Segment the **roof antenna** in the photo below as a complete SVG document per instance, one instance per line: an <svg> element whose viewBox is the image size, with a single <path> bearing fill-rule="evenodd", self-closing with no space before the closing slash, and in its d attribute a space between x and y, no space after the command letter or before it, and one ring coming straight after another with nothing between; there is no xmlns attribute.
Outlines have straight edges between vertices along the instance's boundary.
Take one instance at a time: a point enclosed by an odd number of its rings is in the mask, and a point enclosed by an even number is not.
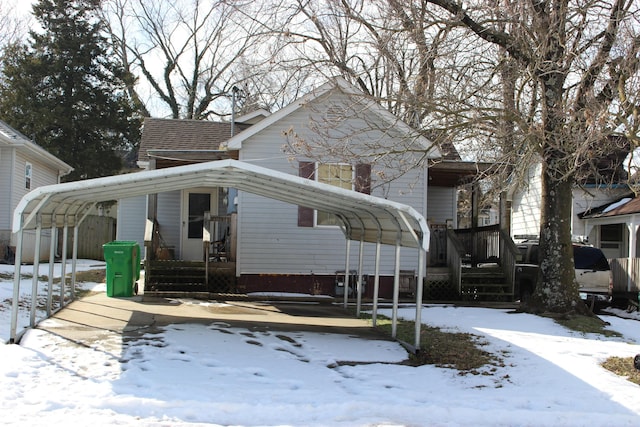
<svg viewBox="0 0 640 427"><path fill-rule="evenodd" d="M236 101L236 95L240 90L235 84L232 88L232 108L231 129L231 137L233 137L235 133L235 121Z"/></svg>

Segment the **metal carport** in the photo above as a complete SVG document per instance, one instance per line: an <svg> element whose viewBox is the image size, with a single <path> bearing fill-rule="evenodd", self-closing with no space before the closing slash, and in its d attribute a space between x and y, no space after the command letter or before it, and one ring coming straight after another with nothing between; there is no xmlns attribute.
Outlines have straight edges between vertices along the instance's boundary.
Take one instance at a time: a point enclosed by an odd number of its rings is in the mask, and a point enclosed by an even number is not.
<svg viewBox="0 0 640 427"><path fill-rule="evenodd" d="M392 334L395 338L396 332L400 270L400 248L404 246L418 249L418 284L422 283L425 272L425 259L429 244L429 231L425 218L412 207L384 199L340 188L235 160L216 161L39 187L23 197L14 212L13 231L17 236L10 342L15 342L17 333L18 304L23 233L27 230L36 230L36 251L40 245L40 235L43 229L63 229L65 243L69 228L77 236L79 226L92 207L101 202L195 187L229 187L289 203L329 212L337 216L346 239L346 252L345 271L349 271L350 241L360 242L360 267L357 271L362 272L363 243L376 243L373 317L375 322L377 309L380 250L382 244L396 246L395 263L392 326ZM415 347L419 348L421 316L422 286L416 286ZM35 313L38 274L34 274L30 326L35 326ZM77 249L74 242L71 281L75 285L75 264ZM360 276L357 285L357 309L360 310L362 281ZM65 261L63 257L61 295L65 292ZM53 266L54 249L53 238L49 264ZM346 308L348 293L344 292L344 304ZM37 271L38 255L33 270ZM348 274L344 288L348 289Z"/></svg>

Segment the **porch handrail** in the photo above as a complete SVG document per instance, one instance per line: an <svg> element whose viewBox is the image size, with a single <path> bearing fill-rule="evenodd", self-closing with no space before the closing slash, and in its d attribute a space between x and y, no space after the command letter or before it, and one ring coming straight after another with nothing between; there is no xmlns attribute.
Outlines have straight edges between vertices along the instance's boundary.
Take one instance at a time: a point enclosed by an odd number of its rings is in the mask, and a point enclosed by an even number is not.
<svg viewBox="0 0 640 427"><path fill-rule="evenodd" d="M447 260L452 272L453 286L460 292L461 288L462 265L465 261L474 265L479 262L497 262L502 270L510 292L514 292L516 261L517 263L518 250L514 242L505 230L501 229L499 225L494 225L472 229L447 230Z"/></svg>
<svg viewBox="0 0 640 427"><path fill-rule="evenodd" d="M453 229L446 229L447 255L447 264L451 272L452 284L459 294L461 293L462 273L462 261L466 254L464 247Z"/></svg>

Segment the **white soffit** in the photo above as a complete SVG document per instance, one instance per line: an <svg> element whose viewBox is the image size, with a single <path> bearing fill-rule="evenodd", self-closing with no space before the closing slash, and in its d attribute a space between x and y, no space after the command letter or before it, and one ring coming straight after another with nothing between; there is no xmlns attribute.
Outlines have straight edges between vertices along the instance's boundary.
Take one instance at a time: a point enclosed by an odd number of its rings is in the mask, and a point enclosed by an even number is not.
<svg viewBox="0 0 640 427"><path fill-rule="evenodd" d="M13 232L36 228L39 217L42 228L51 228L55 219L56 226L74 226L95 203L195 187L230 187L289 203L329 212L335 214L342 219L345 236L351 240L371 242L427 249L429 244L429 229L423 216L410 206L325 184L235 160L222 160L189 165L65 183L40 187L24 196L14 211Z"/></svg>

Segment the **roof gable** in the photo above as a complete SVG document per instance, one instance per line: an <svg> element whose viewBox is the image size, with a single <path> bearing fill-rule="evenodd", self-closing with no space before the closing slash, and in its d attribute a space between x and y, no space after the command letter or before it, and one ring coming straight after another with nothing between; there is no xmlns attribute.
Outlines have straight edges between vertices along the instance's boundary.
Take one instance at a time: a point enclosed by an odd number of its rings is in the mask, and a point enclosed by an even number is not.
<svg viewBox="0 0 640 427"><path fill-rule="evenodd" d="M55 156L39 145L35 143L25 136L4 122L0 120L0 145L4 145L25 151L30 158L39 160L53 169L57 170L60 176L68 175L74 168L62 160Z"/></svg>
<svg viewBox="0 0 640 427"><path fill-rule="evenodd" d="M353 101L349 108L357 108L358 114L362 115L367 114L375 118L370 122L375 124L377 129L387 133L401 134L412 137L413 141L429 151L429 158L437 158L441 157L439 150L426 138L374 101L366 96L359 90L342 78L335 78L290 104L269 116L245 131L229 139L224 146L229 150L241 150L244 141L296 112L301 109L311 105L322 98L329 97L338 92L348 96Z"/></svg>

